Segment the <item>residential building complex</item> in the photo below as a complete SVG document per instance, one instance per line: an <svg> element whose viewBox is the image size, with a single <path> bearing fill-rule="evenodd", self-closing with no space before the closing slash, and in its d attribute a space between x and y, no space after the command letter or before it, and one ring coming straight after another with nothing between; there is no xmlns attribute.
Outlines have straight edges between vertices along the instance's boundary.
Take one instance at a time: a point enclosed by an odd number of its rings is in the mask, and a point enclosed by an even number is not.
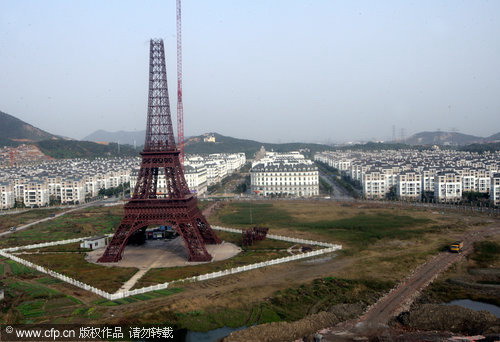
<svg viewBox="0 0 500 342"><path fill-rule="evenodd" d="M133 190L137 177L137 172L140 162L140 158L98 158L93 160L81 159L48 160L32 165L0 168L0 209L8 209L14 207L17 203L29 207L41 207L49 205L51 202L65 204L76 204L83 203L89 198L96 197L101 189L115 188L126 183L130 182ZM205 193L208 185L218 182L238 169L246 163L245 153L237 153L235 154L215 154L204 156L187 156L185 163L185 176L189 187L194 193L201 194ZM160 193L166 187L165 178L160 175L158 183Z"/></svg>
<svg viewBox="0 0 500 342"><path fill-rule="evenodd" d="M191 192L201 195L205 194L209 186L217 183L243 166L246 162L246 158L244 153L227 154L219 153L221 154L197 155L187 155L184 164L184 170L186 181ZM161 171L158 177L158 186L157 190L160 194L167 192L165 176ZM139 168L135 168L132 172L131 177L131 188L135 187L135 184Z"/></svg>
<svg viewBox="0 0 500 342"><path fill-rule="evenodd" d="M255 194L262 196L279 196L308 197L317 196L319 193L319 186L318 169L311 160L306 159L303 155L298 152L283 153L267 152L263 158L253 163L250 173L251 177L251 191Z"/></svg>
<svg viewBox="0 0 500 342"><path fill-rule="evenodd" d="M364 197L370 199L385 199L392 191L400 199L417 201L422 199L440 202L460 202L464 192L488 193L492 204L500 205L496 197L500 190L496 176L500 172L500 152L479 154L470 152L434 149L425 151L411 150L359 151L328 151L316 153L314 159L337 169L350 178L361 183Z"/></svg>

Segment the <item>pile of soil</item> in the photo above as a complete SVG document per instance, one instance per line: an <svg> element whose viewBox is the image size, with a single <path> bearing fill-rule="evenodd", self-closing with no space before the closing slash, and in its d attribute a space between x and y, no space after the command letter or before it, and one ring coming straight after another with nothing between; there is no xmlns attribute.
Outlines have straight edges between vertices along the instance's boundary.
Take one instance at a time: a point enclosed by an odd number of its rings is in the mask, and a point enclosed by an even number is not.
<svg viewBox="0 0 500 342"><path fill-rule="evenodd" d="M473 335L478 334L491 334L500 332L500 320L488 311L477 311L454 305L423 304L408 312L404 312L397 317L397 322L414 329L431 331L430 330L450 331L457 333L469 334Z"/></svg>

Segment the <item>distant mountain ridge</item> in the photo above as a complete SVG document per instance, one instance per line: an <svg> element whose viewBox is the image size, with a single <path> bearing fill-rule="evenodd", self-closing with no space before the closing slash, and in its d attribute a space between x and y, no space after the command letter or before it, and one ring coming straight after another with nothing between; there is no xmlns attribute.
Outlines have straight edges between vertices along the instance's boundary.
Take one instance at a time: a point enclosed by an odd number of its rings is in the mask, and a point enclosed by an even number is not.
<svg viewBox="0 0 500 342"><path fill-rule="evenodd" d="M17 146L21 144L32 144L38 146L42 152L55 158L73 158L78 157L87 158L123 155L137 156L140 148L144 144L145 131L137 131L129 132L125 131L111 132L100 130L93 133L83 139L91 141L68 140L35 127L9 114L0 111L0 146ZM310 143L265 143L252 140L235 138L215 133L206 133L202 135L186 138L185 153L196 154L245 152L248 157L252 157L262 146L268 151L285 152L295 150L301 150L310 155L315 152L335 148L329 145ZM497 150L500 143L500 132L485 138L454 132L421 132L414 135L399 144L384 144L388 147L398 145L402 148L411 145L419 145L423 148L427 145L469 145L473 151L489 150L493 151ZM134 148L123 144L134 145L134 141L138 148ZM377 145L372 148L381 148ZM363 145L363 148L371 147Z"/></svg>
<svg viewBox="0 0 500 342"><path fill-rule="evenodd" d="M101 142L113 142L122 144L137 145L135 146L143 145L145 140L145 130L141 131L121 131L111 132L103 130L98 130L81 139L84 141Z"/></svg>
<svg viewBox="0 0 500 342"><path fill-rule="evenodd" d="M103 144L99 144L94 142L73 140L57 136L33 126L9 114L0 111L0 148L4 146L18 146L22 144L34 145L47 156L58 159L63 158L88 158L103 157L126 156L137 156L139 152L128 146L119 146L115 143Z"/></svg>
<svg viewBox="0 0 500 342"><path fill-rule="evenodd" d="M60 140L61 138L31 125L7 113L0 111L0 145L9 145L7 146L17 145L19 142L28 143L36 142L44 140Z"/></svg>
<svg viewBox="0 0 500 342"><path fill-rule="evenodd" d="M411 145L460 145L458 146L473 144L477 144L493 142L500 140L500 132L492 135L488 137L482 137L471 135L455 132L437 131L432 132L419 132L404 140L404 143Z"/></svg>

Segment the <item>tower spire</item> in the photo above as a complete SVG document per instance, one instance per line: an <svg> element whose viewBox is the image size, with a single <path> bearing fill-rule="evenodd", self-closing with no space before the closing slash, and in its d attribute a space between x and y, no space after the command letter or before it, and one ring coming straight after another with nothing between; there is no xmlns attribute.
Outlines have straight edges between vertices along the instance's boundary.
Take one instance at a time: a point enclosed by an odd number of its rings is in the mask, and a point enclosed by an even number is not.
<svg viewBox="0 0 500 342"><path fill-rule="evenodd" d="M150 44L149 88L148 101L148 108L146 134L144 151L177 150L176 146L173 131L170 109L164 48L163 40L159 39L155 40L151 39Z"/></svg>

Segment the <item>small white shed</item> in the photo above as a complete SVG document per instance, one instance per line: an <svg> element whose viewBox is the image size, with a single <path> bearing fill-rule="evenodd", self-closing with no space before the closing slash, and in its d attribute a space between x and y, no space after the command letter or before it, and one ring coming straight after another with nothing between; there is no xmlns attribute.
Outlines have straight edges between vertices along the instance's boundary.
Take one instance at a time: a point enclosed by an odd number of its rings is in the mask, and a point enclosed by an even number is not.
<svg viewBox="0 0 500 342"><path fill-rule="evenodd" d="M81 242L80 247L83 248L88 248L93 250L96 249L106 247L106 246L109 242L109 237L102 235L104 236L98 236L85 239Z"/></svg>

